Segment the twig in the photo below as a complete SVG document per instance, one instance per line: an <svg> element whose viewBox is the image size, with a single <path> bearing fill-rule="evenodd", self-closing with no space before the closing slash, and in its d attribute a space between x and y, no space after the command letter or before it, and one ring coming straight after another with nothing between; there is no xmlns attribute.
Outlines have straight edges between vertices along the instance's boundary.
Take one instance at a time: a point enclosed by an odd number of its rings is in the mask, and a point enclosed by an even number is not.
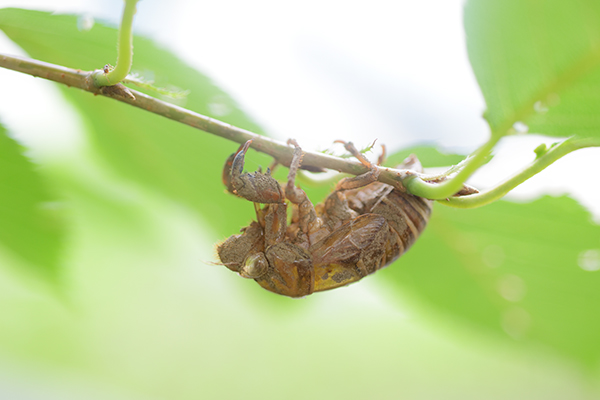
<svg viewBox="0 0 600 400"><path fill-rule="evenodd" d="M99 88L94 85L92 78L93 71L82 71L36 60L0 54L0 66L9 69L60 83L99 95L103 95L204 131L241 144L252 138L251 148L269 155L276 159L278 163L289 167L294 149L285 143L248 131L169 103L157 99L137 91L118 85ZM354 175L358 175L369 171L363 165L357 162L316 152L306 151L303 160L303 166L308 167L331 169ZM380 171L379 180L404 190L401 182L409 176L420 175L413 171L379 167Z"/></svg>
<svg viewBox="0 0 600 400"><path fill-rule="evenodd" d="M0 54L0 66L9 69L50 80L87 91L97 95L103 95L235 142L241 144L252 139L251 148L272 156L278 163L289 167L294 149L285 143L271 139L157 99L137 91L127 88L121 84L99 88L94 85L92 75L95 71L82 71L35 60ZM443 204L463 208L474 208L487 204L500 198L524 181L542 170L569 152L582 148L600 146L600 139L570 139L541 155L528 167L513 177L486 192L474 194L475 190L463 183L483 162L498 140L498 136L493 136L470 157L461 164L458 173L451 178L440 180L440 175L428 175L409 170L379 167L379 181L392 185L401 190L426 198L440 200ZM370 171L360 163L321 153L304 151L303 166L314 169L325 168L354 175L358 175Z"/></svg>

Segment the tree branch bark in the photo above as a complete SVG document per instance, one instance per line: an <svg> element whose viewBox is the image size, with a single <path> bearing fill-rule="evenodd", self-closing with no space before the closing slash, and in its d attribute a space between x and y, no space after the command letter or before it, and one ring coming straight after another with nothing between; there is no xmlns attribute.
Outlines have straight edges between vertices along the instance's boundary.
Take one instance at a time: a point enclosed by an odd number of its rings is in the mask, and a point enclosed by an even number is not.
<svg viewBox="0 0 600 400"><path fill-rule="evenodd" d="M209 117L157 99L119 84L98 88L93 83L92 74L102 70L90 71L82 71L36 60L0 54L0 66L9 69L49 80L86 91L96 95L101 95L148 111L240 144L252 139L251 148L271 156L281 164L289 167L294 149L285 143L242 129ZM330 169L349 174L356 175L368 172L368 169L358 162L319 153L304 150L304 156L302 162L303 167L308 167ZM398 170L390 168L378 167L380 171L379 181L392 185L401 190L405 191L402 181L408 177L424 175L408 170Z"/></svg>

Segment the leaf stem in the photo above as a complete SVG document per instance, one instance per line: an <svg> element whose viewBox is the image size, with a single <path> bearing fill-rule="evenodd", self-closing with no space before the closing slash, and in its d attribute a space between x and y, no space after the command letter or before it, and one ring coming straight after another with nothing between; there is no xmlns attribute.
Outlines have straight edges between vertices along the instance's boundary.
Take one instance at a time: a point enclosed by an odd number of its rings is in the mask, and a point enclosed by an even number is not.
<svg viewBox="0 0 600 400"><path fill-rule="evenodd" d="M439 201L443 204L459 208L476 208L488 204L501 198L514 188L533 176L540 172L553 163L570 152L580 149L590 147L600 147L600 139L594 138L570 138L553 147L544 154L540 155L527 167L510 178L499 184L495 187L479 193L466 196L449 198L445 201Z"/></svg>
<svg viewBox="0 0 600 400"><path fill-rule="evenodd" d="M125 4L118 37L117 50L117 59L115 68L107 72L100 70L94 71L92 75L93 82L96 87L111 86L119 83L124 80L131 70L133 55L133 19L136 12L136 5L139 0L124 0Z"/></svg>
<svg viewBox="0 0 600 400"><path fill-rule="evenodd" d="M452 178L440 183L429 183L421 177L416 175L408 176L402 181L408 192L415 195L431 199L445 199L450 197L459 192L468 178L480 167L484 164L489 154L500 138L498 135L492 135L489 140L473 153L473 155L464 162L460 171Z"/></svg>

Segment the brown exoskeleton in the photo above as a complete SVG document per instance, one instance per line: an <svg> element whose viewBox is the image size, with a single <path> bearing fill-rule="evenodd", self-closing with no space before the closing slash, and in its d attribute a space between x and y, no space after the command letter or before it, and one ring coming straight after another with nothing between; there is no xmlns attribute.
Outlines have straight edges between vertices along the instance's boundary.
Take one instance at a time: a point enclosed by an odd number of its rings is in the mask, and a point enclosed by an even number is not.
<svg viewBox="0 0 600 400"><path fill-rule="evenodd" d="M223 264L243 277L253 279L264 288L272 292L291 297L302 297L317 291L332 289L357 281L394 261L412 245L425 227L431 212L431 201L411 195L377 181L378 169L359 153L350 142L344 146L371 171L356 177L342 179L323 203L313 206L304 191L295 186L295 177L301 163L302 151L294 141L295 149L285 189L268 172L242 173L245 154L252 141L248 141L226 161L222 179L229 190L255 204L257 220L241 230L240 234L231 236L216 248ZM398 167L418 171L422 170L418 158L411 156ZM291 222L288 226L286 198L294 208Z"/></svg>

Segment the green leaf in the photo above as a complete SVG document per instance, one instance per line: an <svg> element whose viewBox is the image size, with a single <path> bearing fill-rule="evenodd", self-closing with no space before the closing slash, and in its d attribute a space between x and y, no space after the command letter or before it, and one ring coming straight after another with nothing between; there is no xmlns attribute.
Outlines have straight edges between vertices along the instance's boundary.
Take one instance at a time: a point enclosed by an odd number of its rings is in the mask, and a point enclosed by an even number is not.
<svg viewBox="0 0 600 400"><path fill-rule="evenodd" d="M63 229L53 209L55 199L49 194L41 177L35 169L34 164L23 155L23 151L17 143L7 135L4 127L0 125L0 245L8 250L19 258L25 261L24 265L30 266L33 271L47 279L54 280L58 278L59 261L63 240Z"/></svg>
<svg viewBox="0 0 600 400"><path fill-rule="evenodd" d="M247 224L253 213L253 205L225 192L221 180L221 171L227 157L238 148L236 144L170 120L112 100L60 85L61 90L86 120L93 144L106 160L106 164L123 175L195 210L213 228L223 236L238 232L240 227ZM97 23L88 31L78 31L77 17L16 9L2 9L0 13L0 28L34 58L84 70L97 69L108 63L114 64L116 57L117 30ZM184 107L258 133L262 132L228 95L213 84L211 80L189 67L167 50L140 36L135 36L133 71L153 80L158 87L176 87L190 91ZM250 151L247 164L247 170L254 170L261 164L266 167L271 162L268 157ZM157 93L149 92L153 97Z"/></svg>
<svg viewBox="0 0 600 400"><path fill-rule="evenodd" d="M412 154L415 154L419 159L423 167L427 168L451 166L459 163L464 160L466 156L454 154L448 154L440 152L439 150L432 146L420 145L398 151L388 157L385 163L387 165L394 166L399 164L406 158Z"/></svg>
<svg viewBox="0 0 600 400"><path fill-rule="evenodd" d="M467 211L436 205L428 228L410 251L400 259L397 265L382 272L385 278L424 301L441 313L504 336L522 340L527 343L540 343L590 366L597 362L600 355L600 320L597 315L600 307L600 227L592 222L588 213L575 201L566 197L556 198L545 197L527 204L518 204L500 201L485 207Z"/></svg>
<svg viewBox="0 0 600 400"><path fill-rule="evenodd" d="M560 0L529 1L519 0L470 0L465 9L464 17L469 57L487 105L486 117L494 134L503 135L518 121L525 123L529 128L529 132L555 136L600 136L600 2L593 0L583 0L568 2Z"/></svg>

